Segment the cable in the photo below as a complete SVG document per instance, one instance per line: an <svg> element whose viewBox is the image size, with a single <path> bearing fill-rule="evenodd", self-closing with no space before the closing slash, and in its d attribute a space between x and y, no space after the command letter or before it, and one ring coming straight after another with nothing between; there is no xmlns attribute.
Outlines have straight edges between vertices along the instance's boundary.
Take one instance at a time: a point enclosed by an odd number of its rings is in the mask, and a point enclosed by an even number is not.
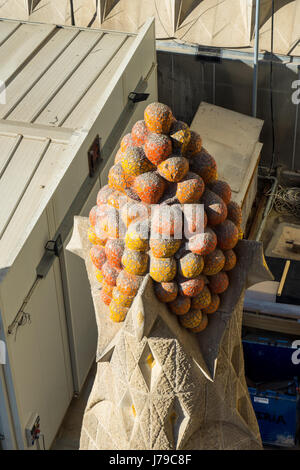
<svg viewBox="0 0 300 470"><path fill-rule="evenodd" d="M274 200L273 205L274 203L274 208L279 214L286 215L292 215L300 219L300 187L290 187L292 188L287 187L279 186L275 194Z"/></svg>

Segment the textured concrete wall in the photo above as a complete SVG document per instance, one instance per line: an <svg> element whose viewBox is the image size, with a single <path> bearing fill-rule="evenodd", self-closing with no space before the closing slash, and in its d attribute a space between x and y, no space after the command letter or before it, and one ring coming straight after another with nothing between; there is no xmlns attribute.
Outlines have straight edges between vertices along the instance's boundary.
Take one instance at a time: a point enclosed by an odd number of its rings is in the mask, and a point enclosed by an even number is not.
<svg viewBox="0 0 300 470"><path fill-rule="evenodd" d="M252 92L253 70L251 66L251 54L248 54L249 60L247 62L236 54L235 60L222 58L220 63L208 62L193 55L158 52L158 78L159 100L170 105L176 117L190 124L201 101L204 101L250 115L252 107ZM291 83L300 78L297 64L284 63L282 58L273 64L273 106L275 165L279 164L284 165L288 168L300 170L300 115L297 119L297 106L292 101L293 88ZM258 92L258 106L257 117L265 121L260 140L264 143L261 164L268 166L272 159L272 133L270 78L270 63L267 59L260 62L259 69Z"/></svg>

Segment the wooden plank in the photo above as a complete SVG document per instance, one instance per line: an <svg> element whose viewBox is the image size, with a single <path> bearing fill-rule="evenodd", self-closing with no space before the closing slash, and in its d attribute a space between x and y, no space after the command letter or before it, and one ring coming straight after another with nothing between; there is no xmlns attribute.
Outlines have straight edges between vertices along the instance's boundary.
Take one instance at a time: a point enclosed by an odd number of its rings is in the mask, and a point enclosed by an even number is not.
<svg viewBox="0 0 300 470"><path fill-rule="evenodd" d="M107 66L124 43L127 37L126 35L122 36L109 34L105 34L78 68L68 81L55 96L35 122L43 124L49 124L54 122L56 126L61 126L85 94Z"/></svg>
<svg viewBox="0 0 300 470"><path fill-rule="evenodd" d="M284 269L280 282L277 293L277 296L281 296L282 292L286 279L290 265L290 260L287 260L285 264Z"/></svg>
<svg viewBox="0 0 300 470"><path fill-rule="evenodd" d="M7 227L0 240L0 269L10 267L29 236L50 199L58 184L73 158L72 153L68 154L67 150L68 146L61 144L51 143L49 149L45 154L31 179ZM40 142L32 142L32 146L42 145ZM18 168L19 179L23 176L22 171ZM32 152L34 147L30 147Z"/></svg>
<svg viewBox="0 0 300 470"><path fill-rule="evenodd" d="M239 197L240 201L235 201L242 206L246 196L249 188L251 184L251 180L259 164L260 157L263 144L259 142L258 141L255 145L254 150L250 158L249 163L244 176L241 183L241 189L240 187Z"/></svg>
<svg viewBox="0 0 300 470"><path fill-rule="evenodd" d="M88 119L92 122L97 116L99 112L99 108L98 104L105 92L108 85L125 55L135 41L135 37L128 37L126 41L118 51L110 62L86 93L83 98L74 109L64 122L64 126L73 128L86 126L87 120Z"/></svg>
<svg viewBox="0 0 300 470"><path fill-rule="evenodd" d="M14 31L19 28L20 24L21 23L17 23L11 22L1 21L0 24L0 46L9 38Z"/></svg>
<svg viewBox="0 0 300 470"><path fill-rule="evenodd" d="M273 331L300 336L300 323L294 320L282 318L275 318L271 316L259 314L244 312L243 315L243 326Z"/></svg>
<svg viewBox="0 0 300 470"><path fill-rule="evenodd" d="M21 139L21 136L0 136L0 146L1 150L0 155L0 179L13 154L15 149Z"/></svg>
<svg viewBox="0 0 300 470"><path fill-rule="evenodd" d="M6 89L6 104L0 105L0 118L6 118L15 107L26 95L55 61L71 42L79 33L77 30L63 29L58 29L56 33L36 54L31 60L9 84Z"/></svg>
<svg viewBox="0 0 300 470"><path fill-rule="evenodd" d="M38 25L22 24L5 42L0 49L0 78L7 86L9 82L18 71L36 51L56 27L53 25Z"/></svg>
<svg viewBox="0 0 300 470"><path fill-rule="evenodd" d="M1 178L0 185L1 214L0 225L0 238L1 238L20 201L39 163L42 158L49 143L48 141L43 142L35 141L28 139L23 139L9 163L4 173Z"/></svg>
<svg viewBox="0 0 300 470"><path fill-rule="evenodd" d="M55 142L68 143L76 130L62 127L58 128L39 124L26 123L17 121L1 120L0 118L0 136L14 136L21 135L26 138L41 140L50 139ZM0 172L1 175L1 169Z"/></svg>
<svg viewBox="0 0 300 470"><path fill-rule="evenodd" d="M81 32L64 51L59 57L24 98L8 117L13 120L28 122L34 122L51 100L67 82L75 71L87 56L101 37L102 33L88 31L90 32ZM53 121L52 125L56 124Z"/></svg>

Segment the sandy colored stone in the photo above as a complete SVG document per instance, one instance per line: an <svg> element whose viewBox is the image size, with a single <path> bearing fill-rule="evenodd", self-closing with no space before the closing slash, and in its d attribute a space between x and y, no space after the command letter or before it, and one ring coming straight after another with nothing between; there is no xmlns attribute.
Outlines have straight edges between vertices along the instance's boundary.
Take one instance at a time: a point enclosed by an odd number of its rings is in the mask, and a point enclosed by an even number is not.
<svg viewBox="0 0 300 470"><path fill-rule="evenodd" d="M225 449L262 449L258 425L250 400L244 374L241 334L244 289L254 281L271 278L262 264L262 249L260 243L241 241L236 248L238 262L235 270L228 273L231 277L229 289L223 294L222 309L209 316L207 328L200 333L191 333L180 325L177 316L171 313L166 306L156 298L150 276L146 275L123 323L115 324L109 320L108 309L100 300L99 283L94 278L93 266L89 256L90 245L86 236L88 219L76 217L73 236L68 248L85 260L93 298L99 334L97 358L98 367L94 385L85 412L82 429L80 449L103 449L133 450L141 449L162 450ZM243 266L249 267L247 273Z"/></svg>

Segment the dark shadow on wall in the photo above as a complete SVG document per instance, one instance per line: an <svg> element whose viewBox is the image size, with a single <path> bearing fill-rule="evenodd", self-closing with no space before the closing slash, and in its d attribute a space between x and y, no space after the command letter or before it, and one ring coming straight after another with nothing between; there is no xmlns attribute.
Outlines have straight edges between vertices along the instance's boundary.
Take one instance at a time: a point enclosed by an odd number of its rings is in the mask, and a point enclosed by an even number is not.
<svg viewBox="0 0 300 470"><path fill-rule="evenodd" d="M158 88L159 100L169 105L172 109L177 119L191 123L201 101L205 101L220 106L252 116L252 95L253 69L250 62L246 63L240 60L223 59L218 63L199 60L195 55L175 54L167 52L158 52ZM259 65L257 107L257 117L265 121L260 140L264 143L260 165L270 166L272 161L273 139L273 127L274 129L274 165L283 165L290 169L300 170L300 112L298 122L296 122L297 106L292 101L292 94L296 91L292 87L292 83L299 78L297 66L287 67L287 63L282 63L279 58L274 58L272 87L273 101L273 120L271 110L270 67L269 57L267 53Z"/></svg>
<svg viewBox="0 0 300 470"><path fill-rule="evenodd" d="M198 7L199 4L203 2L203 0L182 0L180 6L179 5L178 18L178 27L182 23L193 10Z"/></svg>

